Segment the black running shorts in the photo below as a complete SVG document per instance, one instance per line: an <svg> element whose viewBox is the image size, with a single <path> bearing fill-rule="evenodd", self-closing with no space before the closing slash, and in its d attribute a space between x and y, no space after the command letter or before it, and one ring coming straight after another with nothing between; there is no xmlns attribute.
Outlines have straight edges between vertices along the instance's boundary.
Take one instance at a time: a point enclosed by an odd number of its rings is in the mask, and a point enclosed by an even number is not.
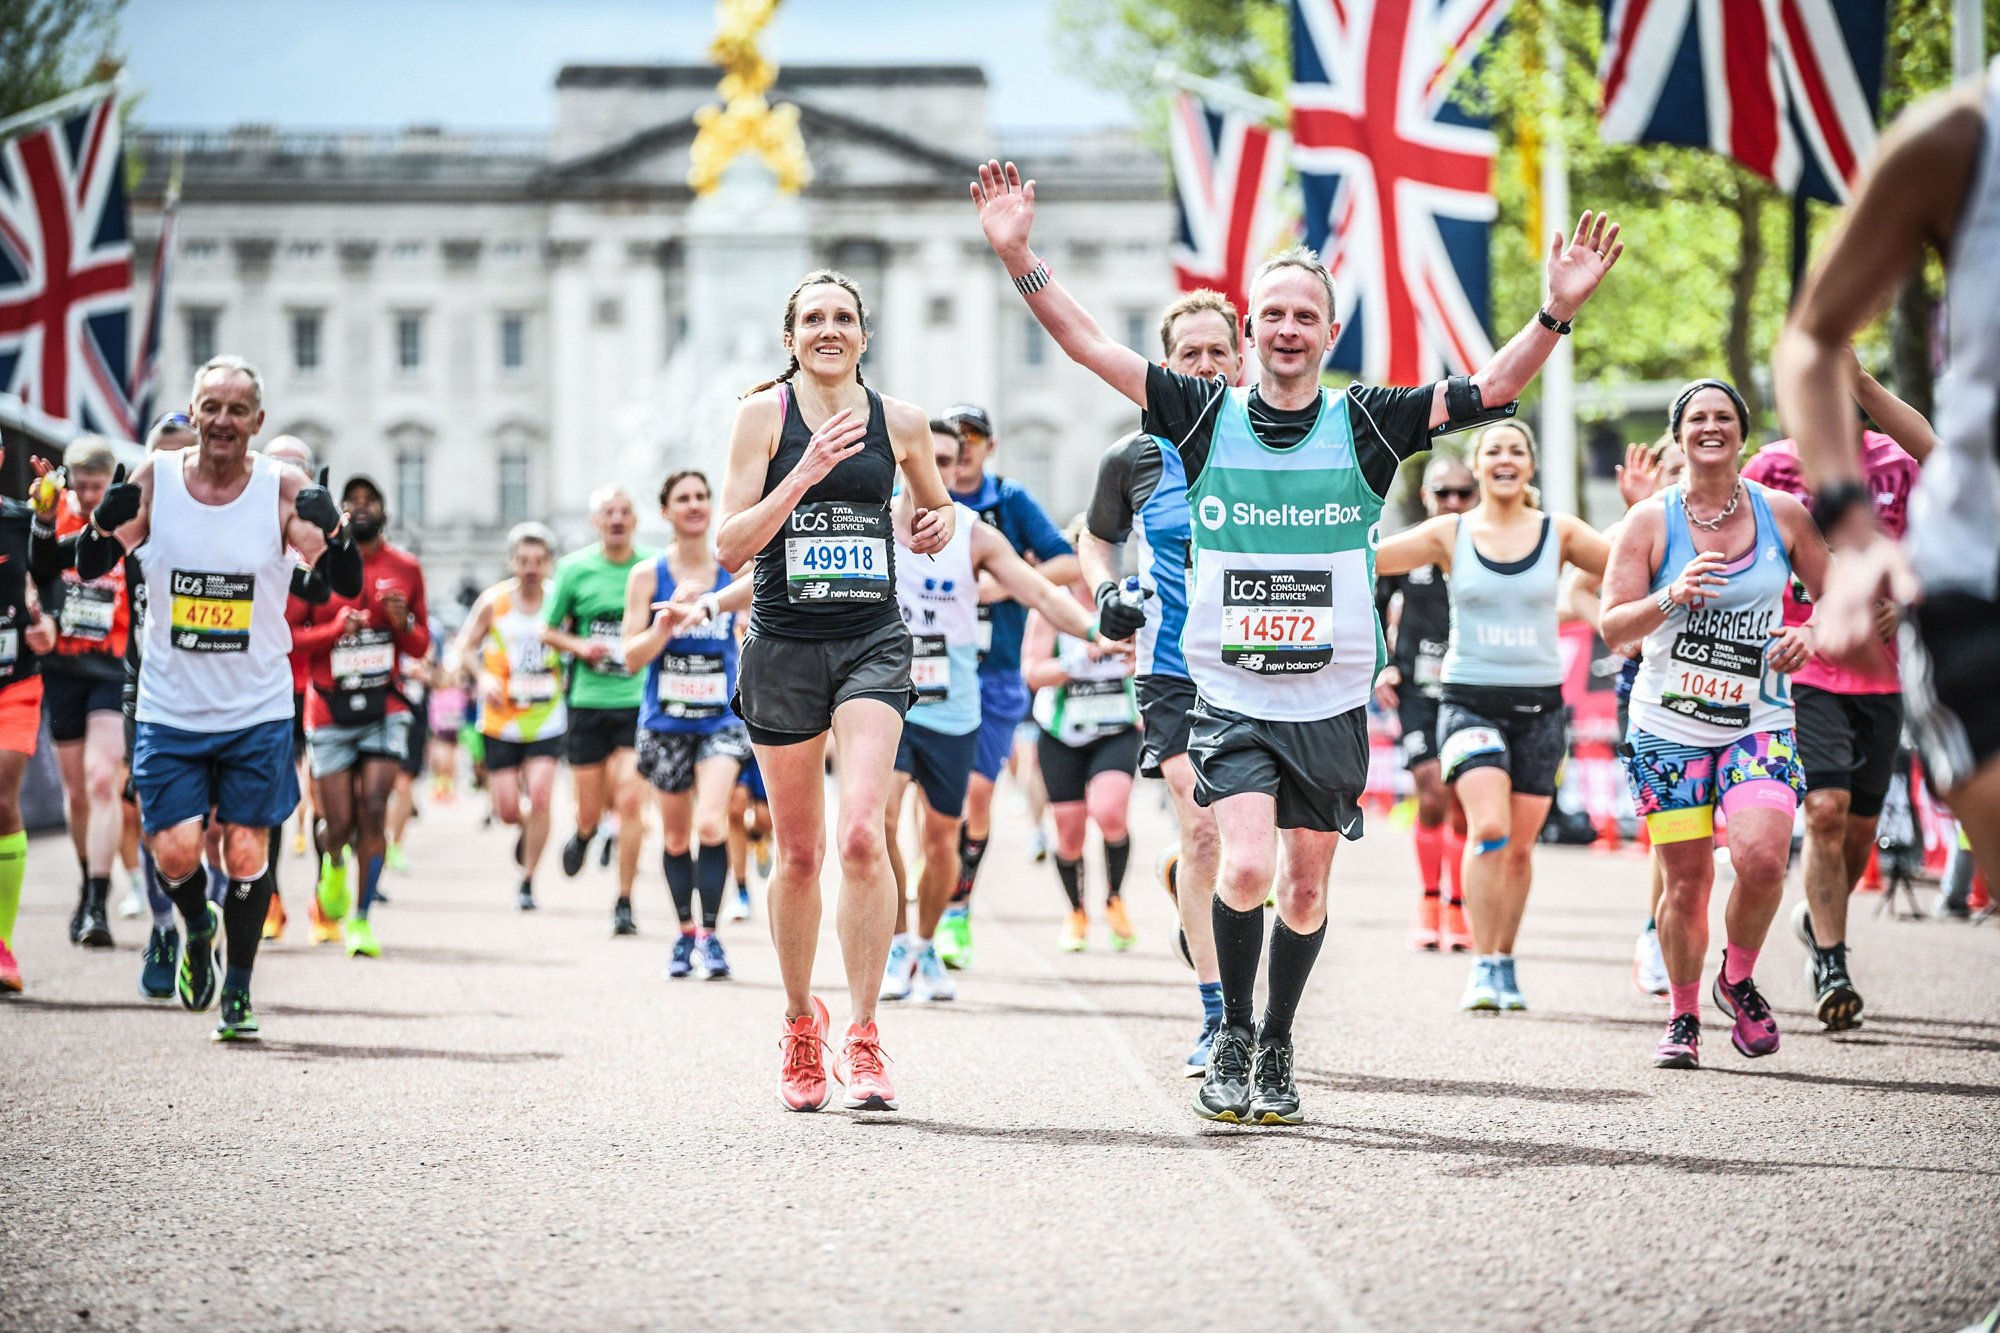
<svg viewBox="0 0 2000 1333"><path fill-rule="evenodd" d="M1880 815L1890 784L1901 740L1903 707L1901 694L1842 694L1794 682L1792 688L1796 717L1795 727L1808 791L1843 790L1850 793L1849 813L1868 819Z"/></svg>
<svg viewBox="0 0 2000 1333"><path fill-rule="evenodd" d="M1909 613L1901 632L1901 673L1911 729L1923 755L1928 782L1941 794L1961 785L2000 755L2000 690L1996 690L1994 664L2000 661L2000 604L1967 593L1945 592L1930 595Z"/></svg>
<svg viewBox="0 0 2000 1333"><path fill-rule="evenodd" d="M542 758L563 759L566 749L565 733L529 741L519 741L487 736L482 737L485 771L490 774L522 768L528 760Z"/></svg>
<svg viewBox="0 0 2000 1333"><path fill-rule="evenodd" d="M909 630L897 619L851 640L787 640L752 631L744 640L740 656L737 688L730 706L746 723L753 743L785 746L811 740L830 729L834 710L853 699L876 699L904 715L915 700L911 682L912 645Z"/></svg>
<svg viewBox="0 0 2000 1333"><path fill-rule="evenodd" d="M592 766L606 762L616 750L635 748L639 708L588 708L572 706L568 711L568 722L565 737L565 756L572 768Z"/></svg>
<svg viewBox="0 0 2000 1333"><path fill-rule="evenodd" d="M1142 719L1143 732L1138 771L1145 777L1160 777L1163 763L1187 752L1190 732L1190 717L1196 701L1196 689L1192 681L1184 677L1157 674L1138 677L1135 682L1136 696Z"/></svg>
<svg viewBox="0 0 2000 1333"><path fill-rule="evenodd" d="M1566 747L1568 715L1559 686L1537 687L1446 685L1439 711L1437 738L1443 778L1448 783L1477 768L1494 767L1506 772L1517 795L1552 796Z"/></svg>
<svg viewBox="0 0 2000 1333"><path fill-rule="evenodd" d="M1358 800L1366 788L1369 751L1365 708L1356 708L1328 719L1305 722L1270 721L1246 716L1199 701L1193 716L1188 752L1194 768L1196 804L1207 807L1231 795L1255 792L1275 797L1277 826L1338 833L1349 841L1362 837L1364 819Z"/></svg>
<svg viewBox="0 0 2000 1333"><path fill-rule="evenodd" d="M101 712L116 713L121 711L122 682L81 675L68 675L44 668L43 712L52 740L62 744L85 740L89 715Z"/></svg>
<svg viewBox="0 0 2000 1333"><path fill-rule="evenodd" d="M1071 746L1038 729L1037 754L1048 799L1053 805L1080 802L1085 799L1089 782L1102 773L1122 772L1130 777L1140 761L1141 739L1138 729L1127 728L1097 738L1083 745Z"/></svg>
<svg viewBox="0 0 2000 1333"><path fill-rule="evenodd" d="M1439 701L1408 684L1398 690L1398 713L1401 730L1401 751L1406 769L1413 769L1420 764L1437 760Z"/></svg>

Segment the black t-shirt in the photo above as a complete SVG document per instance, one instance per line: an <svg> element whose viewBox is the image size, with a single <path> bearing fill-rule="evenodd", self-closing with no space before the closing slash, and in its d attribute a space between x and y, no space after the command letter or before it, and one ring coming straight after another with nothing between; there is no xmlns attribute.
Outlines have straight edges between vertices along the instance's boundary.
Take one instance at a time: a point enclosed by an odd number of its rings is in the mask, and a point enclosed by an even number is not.
<svg viewBox="0 0 2000 1333"><path fill-rule="evenodd" d="M26 503L8 498L0 498L0 639L10 651L0 651L0 688L36 675L37 658L27 647L25 637L30 618L27 597L27 583L30 572L30 537L33 511Z"/></svg>
<svg viewBox="0 0 2000 1333"><path fill-rule="evenodd" d="M1354 385L1339 397L1347 410L1359 467L1376 495L1385 495L1402 461L1430 449L1429 429L1436 385L1405 388ZM1180 374L1149 363L1143 429L1178 445L1192 487L1208 457L1221 394L1229 388L1220 377L1209 381ZM1253 430L1266 447L1282 450L1302 444L1319 417L1318 401L1296 410L1273 408L1252 388L1247 406Z"/></svg>
<svg viewBox="0 0 2000 1333"><path fill-rule="evenodd" d="M1128 539L1134 519L1153 494L1164 471L1157 440L1144 431L1136 431L1118 441L1107 450L1100 463L1087 512L1087 527L1092 535L1115 546Z"/></svg>
<svg viewBox="0 0 2000 1333"><path fill-rule="evenodd" d="M1447 578L1436 565L1427 565L1401 575L1387 576L1377 580L1376 605L1386 626L1390 601L1397 592L1403 596L1390 660L1398 667L1406 687L1420 687L1433 698L1439 694L1439 670L1449 637L1450 603ZM1430 659L1429 667L1421 673L1416 666L1420 657Z"/></svg>

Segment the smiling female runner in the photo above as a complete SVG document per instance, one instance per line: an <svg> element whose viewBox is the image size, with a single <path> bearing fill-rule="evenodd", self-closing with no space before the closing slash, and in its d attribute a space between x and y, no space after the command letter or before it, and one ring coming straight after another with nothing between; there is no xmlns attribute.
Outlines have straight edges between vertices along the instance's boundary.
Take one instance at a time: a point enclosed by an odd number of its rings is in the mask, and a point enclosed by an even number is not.
<svg viewBox="0 0 2000 1333"><path fill-rule="evenodd" d="M912 646L895 599L894 548L900 536L917 557L940 551L952 537L955 514L932 454L927 416L918 408L866 389L858 368L868 340L865 306L853 281L822 269L807 275L785 303L782 340L791 360L785 373L748 393L735 416L716 556L729 569L755 558L752 627L742 649L733 707L745 721L769 795L778 852L767 904L787 994L780 1097L793 1110L821 1110L831 1098L824 1061L828 1010L809 990L820 921L820 873L825 850L825 750L830 730L840 752L838 850L843 876L838 926L849 984L851 1020L838 1064L850 1109L897 1109L873 1013L893 931L894 893L885 837L885 803L905 713L912 702ZM914 502L908 534L895 534L890 504L899 465Z"/></svg>

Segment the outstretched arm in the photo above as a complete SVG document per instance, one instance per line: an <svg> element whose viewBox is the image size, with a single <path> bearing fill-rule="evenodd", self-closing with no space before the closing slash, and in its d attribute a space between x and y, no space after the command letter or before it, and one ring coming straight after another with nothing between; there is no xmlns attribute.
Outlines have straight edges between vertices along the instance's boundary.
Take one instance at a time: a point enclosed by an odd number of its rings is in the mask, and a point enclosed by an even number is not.
<svg viewBox="0 0 2000 1333"><path fill-rule="evenodd" d="M1096 630L1088 614L1065 589L1052 582L1018 555L1002 533L983 522L975 530L973 536L973 556L975 568L992 576L1013 599L1039 613L1059 631L1089 642L1097 642Z"/></svg>

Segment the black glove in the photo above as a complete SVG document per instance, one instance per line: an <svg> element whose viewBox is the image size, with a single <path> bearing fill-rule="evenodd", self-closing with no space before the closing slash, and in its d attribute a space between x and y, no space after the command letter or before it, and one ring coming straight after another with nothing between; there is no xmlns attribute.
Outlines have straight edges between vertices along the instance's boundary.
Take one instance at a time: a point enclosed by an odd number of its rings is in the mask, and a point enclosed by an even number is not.
<svg viewBox="0 0 2000 1333"><path fill-rule="evenodd" d="M126 481L126 469L119 463L114 472L112 481L93 513L92 521L100 530L109 533L125 525L137 517L141 507L141 489L137 484Z"/></svg>
<svg viewBox="0 0 2000 1333"><path fill-rule="evenodd" d="M331 537L340 524L341 512L326 484L330 470L322 467L317 483L300 489L295 500L295 510L298 517L312 524Z"/></svg>
<svg viewBox="0 0 2000 1333"><path fill-rule="evenodd" d="M1108 640L1129 640L1145 623L1147 617L1142 601L1155 595L1152 589L1142 589L1141 605L1130 605L1122 598L1120 584L1108 580L1097 588L1098 637Z"/></svg>

